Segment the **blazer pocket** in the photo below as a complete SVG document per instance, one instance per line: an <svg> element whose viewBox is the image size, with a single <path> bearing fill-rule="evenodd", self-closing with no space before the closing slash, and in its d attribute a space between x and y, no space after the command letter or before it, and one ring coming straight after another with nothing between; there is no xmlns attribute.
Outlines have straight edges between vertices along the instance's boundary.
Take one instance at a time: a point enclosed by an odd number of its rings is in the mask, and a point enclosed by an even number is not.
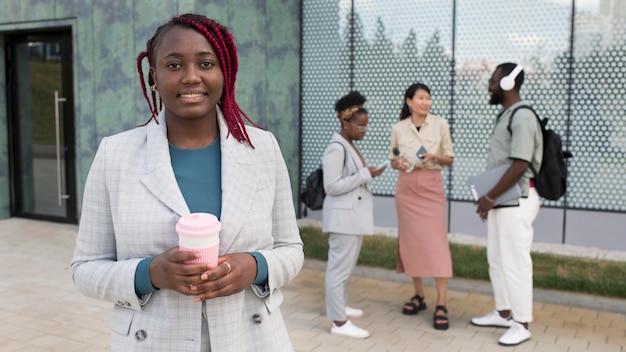
<svg viewBox="0 0 626 352"><path fill-rule="evenodd" d="M134 317L135 311L128 309L124 308L114 307L111 318L109 322L109 326L112 332L122 335L127 336L129 335L130 330Z"/></svg>
<svg viewBox="0 0 626 352"><path fill-rule="evenodd" d="M273 294L269 295L268 297L264 299L264 303L266 308L269 313L273 313L280 306L284 299L284 297L281 291L277 289L278 290L275 290Z"/></svg>

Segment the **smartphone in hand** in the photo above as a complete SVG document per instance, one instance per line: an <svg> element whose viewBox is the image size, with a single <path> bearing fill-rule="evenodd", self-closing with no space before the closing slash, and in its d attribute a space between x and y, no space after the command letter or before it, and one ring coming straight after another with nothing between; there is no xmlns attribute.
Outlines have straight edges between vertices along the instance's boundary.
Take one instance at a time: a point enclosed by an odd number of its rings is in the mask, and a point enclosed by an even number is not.
<svg viewBox="0 0 626 352"><path fill-rule="evenodd" d="M383 168L384 167L389 166L390 162L391 161L387 160L383 162L376 166L377 169Z"/></svg>
<svg viewBox="0 0 626 352"><path fill-rule="evenodd" d="M423 161L423 157L421 157L422 154L426 154L427 152L427 150L423 147L425 146L421 146L417 151L415 155L416 155L416 157L419 161L421 164Z"/></svg>

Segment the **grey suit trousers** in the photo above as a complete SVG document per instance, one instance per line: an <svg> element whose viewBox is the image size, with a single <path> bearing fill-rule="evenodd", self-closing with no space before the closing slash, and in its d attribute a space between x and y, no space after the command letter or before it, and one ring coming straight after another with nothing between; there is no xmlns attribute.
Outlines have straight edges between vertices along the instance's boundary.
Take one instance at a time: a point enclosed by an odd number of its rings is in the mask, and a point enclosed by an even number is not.
<svg viewBox="0 0 626 352"><path fill-rule="evenodd" d="M360 251L363 239L363 235L355 235L331 233L329 239L329 247L325 281L325 298L327 319L331 321L343 321L347 320L345 310L347 303L347 288L350 277L356 265Z"/></svg>

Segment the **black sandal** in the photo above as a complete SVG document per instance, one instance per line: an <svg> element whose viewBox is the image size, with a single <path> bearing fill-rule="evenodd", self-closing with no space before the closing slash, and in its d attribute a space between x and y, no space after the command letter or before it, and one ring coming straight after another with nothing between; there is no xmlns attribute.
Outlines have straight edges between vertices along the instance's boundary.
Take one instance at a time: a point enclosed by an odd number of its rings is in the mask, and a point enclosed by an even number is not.
<svg viewBox="0 0 626 352"><path fill-rule="evenodd" d="M448 311L446 307L442 305L437 305L433 316L433 325L436 330L447 330L449 327L449 320L447 316ZM437 315L438 310L439 311L443 311L446 315Z"/></svg>
<svg viewBox="0 0 626 352"><path fill-rule="evenodd" d="M424 297L418 295L414 295L407 303L405 303L403 308L402 313L406 315L414 315L418 314L419 311L424 310L427 308L426 303L423 302L424 298ZM415 304L415 300L419 301L419 306Z"/></svg>

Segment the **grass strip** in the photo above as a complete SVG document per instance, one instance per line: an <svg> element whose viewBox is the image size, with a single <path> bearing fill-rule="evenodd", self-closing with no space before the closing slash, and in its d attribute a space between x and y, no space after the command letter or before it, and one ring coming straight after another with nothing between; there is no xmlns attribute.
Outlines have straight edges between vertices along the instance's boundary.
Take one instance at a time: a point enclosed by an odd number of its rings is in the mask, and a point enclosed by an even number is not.
<svg viewBox="0 0 626 352"><path fill-rule="evenodd" d="M613 261L582 258L532 252L534 287L538 288L581 293L617 298L626 298L626 263ZM453 266L454 277L489 281L488 266L486 256L486 248L478 246L450 243ZM380 235L365 236L357 265L377 267L394 270L396 266L397 250L397 238ZM306 258L326 261L328 249L328 233L322 233L320 228L312 226L304 226L299 229L304 243L304 252Z"/></svg>

